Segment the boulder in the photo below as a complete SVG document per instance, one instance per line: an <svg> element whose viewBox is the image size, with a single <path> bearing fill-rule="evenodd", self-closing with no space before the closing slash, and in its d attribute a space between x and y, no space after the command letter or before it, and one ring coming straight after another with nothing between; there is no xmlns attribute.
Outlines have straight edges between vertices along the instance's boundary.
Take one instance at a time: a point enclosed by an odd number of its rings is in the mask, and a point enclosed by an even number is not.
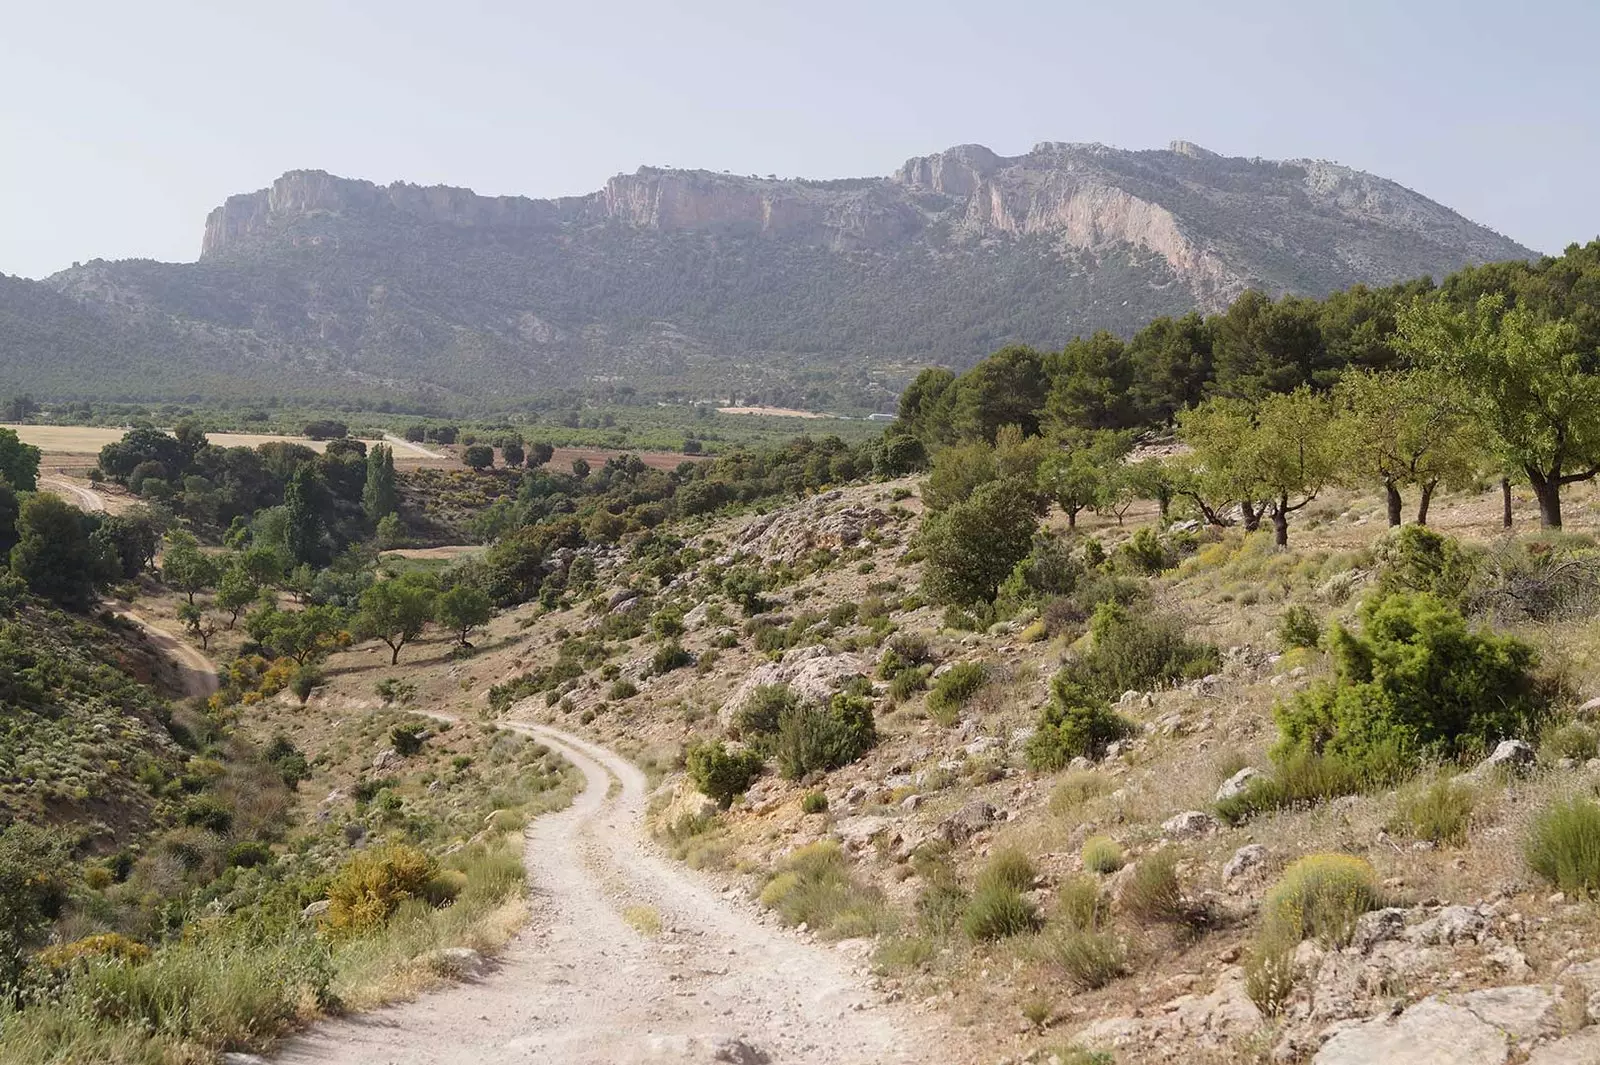
<svg viewBox="0 0 1600 1065"><path fill-rule="evenodd" d="M1223 867L1222 874L1224 881L1231 881L1239 878L1265 864L1269 856L1267 848L1260 844L1248 844L1237 849L1233 855Z"/></svg>
<svg viewBox="0 0 1600 1065"><path fill-rule="evenodd" d="M390 747L379 752L374 758L372 765L373 772L381 773L401 764L405 760L394 747Z"/></svg>
<svg viewBox="0 0 1600 1065"><path fill-rule="evenodd" d="M1215 801L1220 802L1232 799L1244 793L1253 781L1262 776L1262 772L1254 767L1247 766L1236 773L1220 785L1215 795Z"/></svg>
<svg viewBox="0 0 1600 1065"><path fill-rule="evenodd" d="M750 672L719 711L719 721L725 727L733 722L753 697L758 688L769 685L787 685L805 702L824 704L851 680L867 676L870 666L861 656L851 653L833 654L825 646L815 645L787 653L781 661L764 665Z"/></svg>
<svg viewBox="0 0 1600 1065"><path fill-rule="evenodd" d="M437 949L426 954L422 959L429 969L438 974L459 979L481 975L487 968L487 961L478 951L464 947L447 947Z"/></svg>
<svg viewBox="0 0 1600 1065"><path fill-rule="evenodd" d="M1358 917L1352 934L1351 947L1363 954L1369 953L1378 944L1401 938L1405 932L1406 920L1406 910L1396 907L1388 907L1366 913Z"/></svg>
<svg viewBox="0 0 1600 1065"><path fill-rule="evenodd" d="M1510 1055L1510 1042L1506 1034L1464 1007L1429 998L1410 1007L1397 1017L1385 1016L1361 1022L1338 1025L1313 1059L1312 1065L1489 1065L1505 1065Z"/></svg>
<svg viewBox="0 0 1600 1065"><path fill-rule="evenodd" d="M1000 818L998 813L990 803L980 800L971 801L938 825L937 834L952 844L958 844L965 841Z"/></svg>
<svg viewBox="0 0 1600 1065"><path fill-rule="evenodd" d="M1457 905L1443 908L1439 913L1411 928L1406 935L1411 942L1426 945L1454 945L1462 943L1481 943L1488 933L1488 921L1486 916L1474 908Z"/></svg>
<svg viewBox="0 0 1600 1065"><path fill-rule="evenodd" d="M303 909L300 916L302 921L309 922L317 920L324 916L331 908L331 902L325 898L311 903Z"/></svg>
<svg viewBox="0 0 1600 1065"><path fill-rule="evenodd" d="M1600 1061L1600 1027L1591 1026L1572 1035L1540 1046L1528 1058L1524 1065L1597 1065Z"/></svg>
<svg viewBox="0 0 1600 1065"><path fill-rule="evenodd" d="M1526 985L1483 989L1462 995L1456 1001L1479 1018L1521 1043L1529 1043L1561 1032L1562 1026L1558 997L1545 987Z"/></svg>
<svg viewBox="0 0 1600 1065"><path fill-rule="evenodd" d="M861 815L840 820L834 827L834 832L839 838L845 850L852 853L858 852L869 846L874 839L893 828L893 822L886 817L874 815Z"/></svg>
<svg viewBox="0 0 1600 1065"><path fill-rule="evenodd" d="M1215 829L1217 823L1212 816L1202 811L1192 810L1180 813L1162 823L1161 828L1166 835L1173 838L1186 838L1204 835Z"/></svg>
<svg viewBox="0 0 1600 1065"><path fill-rule="evenodd" d="M1532 767L1536 759L1536 750L1529 744L1520 740L1511 739L1501 741L1490 755L1481 762L1471 771L1472 775L1483 775L1499 770L1521 773Z"/></svg>
<svg viewBox="0 0 1600 1065"><path fill-rule="evenodd" d="M767 1065L772 1060L768 1054L742 1038L725 1038L716 1041L712 1047L712 1061L728 1065Z"/></svg>

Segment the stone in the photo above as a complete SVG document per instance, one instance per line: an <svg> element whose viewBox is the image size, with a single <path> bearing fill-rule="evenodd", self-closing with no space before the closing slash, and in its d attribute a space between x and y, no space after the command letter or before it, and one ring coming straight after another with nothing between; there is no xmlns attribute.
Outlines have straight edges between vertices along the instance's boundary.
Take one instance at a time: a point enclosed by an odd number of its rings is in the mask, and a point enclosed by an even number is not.
<svg viewBox="0 0 1600 1065"><path fill-rule="evenodd" d="M1575 713L1580 716L1587 716L1600 714L1600 696L1598 696L1587 700L1576 709Z"/></svg>
<svg viewBox="0 0 1600 1065"><path fill-rule="evenodd" d="M257 1055L238 1052L225 1052L219 1058L221 1065L271 1065L266 1059Z"/></svg>
<svg viewBox="0 0 1600 1065"><path fill-rule="evenodd" d="M938 825L937 834L953 844L959 844L985 828L1000 818L996 810L989 802L974 799Z"/></svg>
<svg viewBox="0 0 1600 1065"><path fill-rule="evenodd" d="M1476 909L1458 905L1443 908L1439 913L1411 928L1406 935L1411 942L1427 945L1453 945L1461 943L1481 943L1488 930L1488 919Z"/></svg>
<svg viewBox="0 0 1600 1065"><path fill-rule="evenodd" d="M804 702L823 704L853 679L866 676L871 668L864 658L853 653L834 654L821 644L790 651L778 662L765 664L751 671L719 711L719 721L725 727L733 722L753 697L758 688L769 685L786 685Z"/></svg>
<svg viewBox="0 0 1600 1065"><path fill-rule="evenodd" d="M864 849L878 836L890 830L893 826L893 822L885 817L873 815L865 815L843 819L834 826L834 831L847 851L854 852Z"/></svg>
<svg viewBox="0 0 1600 1065"><path fill-rule="evenodd" d="M424 962L435 973L460 979L481 975L486 971L488 964L486 960L478 951L464 947L446 947L432 951L422 957Z"/></svg>
<svg viewBox="0 0 1600 1065"><path fill-rule="evenodd" d="M725 1038L713 1043L711 1060L728 1065L768 1065L771 1056L742 1038Z"/></svg>
<svg viewBox="0 0 1600 1065"><path fill-rule="evenodd" d="M717 802L684 781L675 786L671 799L656 817L656 824L668 831L683 824L701 821L714 815L719 809Z"/></svg>
<svg viewBox="0 0 1600 1065"><path fill-rule="evenodd" d="M1505 1065L1510 1055L1510 1041L1506 1035L1465 1008L1431 998L1415 1004L1396 1017L1385 1016L1337 1026L1312 1060L1312 1065L1489 1065Z"/></svg>
<svg viewBox="0 0 1600 1065"><path fill-rule="evenodd" d="M1248 844L1237 849L1233 855L1223 867L1222 874L1224 881L1232 881L1265 864L1269 856L1268 848L1260 844Z"/></svg>
<svg viewBox="0 0 1600 1065"><path fill-rule="evenodd" d="M1363 914L1357 919L1351 938L1351 947L1364 954L1370 953L1373 948L1381 943L1399 939L1404 934L1406 922L1406 910L1396 907L1387 907Z"/></svg>
<svg viewBox="0 0 1600 1065"><path fill-rule="evenodd" d="M1241 769L1227 780L1220 785L1215 795L1215 802L1223 802L1237 797L1245 792L1253 781L1262 776L1261 771L1250 765Z"/></svg>
<svg viewBox="0 0 1600 1065"><path fill-rule="evenodd" d="M1503 770L1521 773L1531 767L1536 759L1536 750L1529 744L1521 740L1509 739L1500 742L1492 753L1470 772L1474 775L1481 775L1497 770Z"/></svg>
<svg viewBox="0 0 1600 1065"><path fill-rule="evenodd" d="M302 921L310 922L318 919L325 915L331 908L331 901L323 899L312 902L303 909L300 916Z"/></svg>
<svg viewBox="0 0 1600 1065"><path fill-rule="evenodd" d="M1162 823L1161 828L1166 835L1175 838L1193 837L1207 834L1216 827L1216 820L1204 811L1193 810L1180 813Z"/></svg>
<svg viewBox="0 0 1600 1065"><path fill-rule="evenodd" d="M1600 1065L1600 1027L1591 1026L1571 1035L1540 1046L1527 1059L1524 1065Z"/></svg>
<svg viewBox="0 0 1600 1065"><path fill-rule="evenodd" d="M1528 1043L1560 1032L1562 1025L1558 1011L1559 999L1549 990L1541 986L1525 985L1484 989L1467 993L1454 1001L1519 1042Z"/></svg>
<svg viewBox="0 0 1600 1065"><path fill-rule="evenodd" d="M623 605L640 597L641 593L635 589L623 589L609 596L607 603L607 610L613 612Z"/></svg>
<svg viewBox="0 0 1600 1065"><path fill-rule="evenodd" d="M390 747L379 752L374 758L372 765L372 770L379 773L384 772L402 763L404 759L395 748Z"/></svg>

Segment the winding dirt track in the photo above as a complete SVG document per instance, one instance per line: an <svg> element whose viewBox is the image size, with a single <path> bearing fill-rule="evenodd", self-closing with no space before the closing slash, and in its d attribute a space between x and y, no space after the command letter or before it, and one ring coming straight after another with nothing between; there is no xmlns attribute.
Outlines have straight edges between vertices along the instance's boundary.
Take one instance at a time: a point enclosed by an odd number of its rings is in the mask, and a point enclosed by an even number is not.
<svg viewBox="0 0 1600 1065"><path fill-rule="evenodd" d="M575 736L538 725L510 725L557 750L579 767L586 788L569 809L537 819L529 828L526 852L534 917L492 974L398 1006L325 1024L285 1045L273 1059L281 1065L496 1065L510 1062L591 1065L622 1063L754 1062L760 1060L722 1042L737 1037L778 1063L935 1065L956 1060L952 1038L931 1019L881 1001L838 951L805 944L760 921L751 903L726 897L655 852L642 836L646 789L644 774L621 757ZM622 915L636 905L659 912L664 931L655 937L636 931Z"/></svg>

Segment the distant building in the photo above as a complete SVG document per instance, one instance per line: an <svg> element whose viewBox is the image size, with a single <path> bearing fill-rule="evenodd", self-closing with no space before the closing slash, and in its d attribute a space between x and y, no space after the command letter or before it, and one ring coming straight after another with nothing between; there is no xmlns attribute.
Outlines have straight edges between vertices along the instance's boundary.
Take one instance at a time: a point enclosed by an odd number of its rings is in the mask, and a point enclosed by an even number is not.
<svg viewBox="0 0 1600 1065"><path fill-rule="evenodd" d="M897 414L881 413L873 413L868 415L867 420L877 422L891 422L897 420Z"/></svg>

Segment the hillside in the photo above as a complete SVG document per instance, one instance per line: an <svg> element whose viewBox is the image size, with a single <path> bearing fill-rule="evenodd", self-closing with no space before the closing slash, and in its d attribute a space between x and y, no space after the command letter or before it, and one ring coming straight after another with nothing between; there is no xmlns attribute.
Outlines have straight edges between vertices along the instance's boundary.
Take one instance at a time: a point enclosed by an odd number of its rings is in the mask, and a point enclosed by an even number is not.
<svg viewBox="0 0 1600 1065"><path fill-rule="evenodd" d="M1220 309L1245 288L1322 295L1345 286L1445 274L1467 263L1530 257L1528 250L1391 181L1330 163L1225 158L1180 141L1165 151L1127 151L1096 145L1045 143L1009 159L974 145L907 161L892 176L818 182L643 168L589 195L552 200L480 196L464 189L352 181L317 171L292 171L260 191L232 197L208 216L198 263L89 261L37 284L5 281L8 317L27 326L0 330L11 385L51 395L156 397L263 385L373 395L518 395L622 381L646 393L757 398L780 405L885 408L913 371L931 362L963 367L1010 340L1051 348L1101 327L1126 334L1155 315Z"/></svg>

